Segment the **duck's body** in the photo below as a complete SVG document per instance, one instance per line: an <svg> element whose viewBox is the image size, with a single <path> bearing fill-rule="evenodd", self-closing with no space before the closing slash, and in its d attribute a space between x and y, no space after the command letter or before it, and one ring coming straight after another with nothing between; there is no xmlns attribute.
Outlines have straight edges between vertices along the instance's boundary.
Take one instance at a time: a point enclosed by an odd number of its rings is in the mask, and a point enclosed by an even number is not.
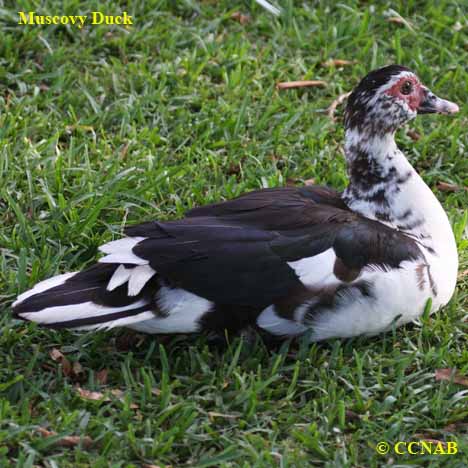
<svg viewBox="0 0 468 468"><path fill-rule="evenodd" d="M418 112L456 112L456 105L440 99L429 108L426 102L432 95L422 86L418 102L396 98L393 89L406 79L417 85L413 74L401 67L387 67L367 76L351 96L346 119L346 146L350 183L343 194L324 187L280 188L253 192L231 201L194 209L183 220L147 223L128 228L126 238L108 243L100 248L107 255L90 269L46 280L19 297L14 306L16 316L56 328L90 329L104 327L125 326L149 333L178 333L239 331L252 325L276 336L297 336L309 331L312 340L375 334L412 320L423 312L429 298L434 312L448 302L454 291L458 262L455 241L447 216L437 199L398 149L394 140L395 129Z"/></svg>

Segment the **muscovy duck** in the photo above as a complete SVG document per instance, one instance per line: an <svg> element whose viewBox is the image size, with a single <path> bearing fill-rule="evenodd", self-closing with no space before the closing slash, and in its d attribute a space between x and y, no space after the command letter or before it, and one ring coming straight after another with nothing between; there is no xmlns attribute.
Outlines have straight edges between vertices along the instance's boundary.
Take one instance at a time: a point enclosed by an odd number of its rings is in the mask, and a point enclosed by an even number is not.
<svg viewBox="0 0 468 468"><path fill-rule="evenodd" d="M458 112L458 105L436 97L407 67L392 65L370 72L358 85L349 97L345 113L346 140L345 149L350 183L343 193L321 186L287 187L253 191L232 200L195 208L181 220L148 222L126 228L126 237L105 244L99 248L106 255L85 271L63 274L44 281L19 296L13 306L14 316L53 328L96 329L123 326L149 333L219 333L241 331L252 326L277 337L290 337L308 333L311 340L376 334L410 321L422 314L428 299L432 299L431 312L436 311L450 300L455 288L458 262L455 240L447 216L439 202L396 145L394 138L396 130L418 114L433 113L450 114Z"/></svg>

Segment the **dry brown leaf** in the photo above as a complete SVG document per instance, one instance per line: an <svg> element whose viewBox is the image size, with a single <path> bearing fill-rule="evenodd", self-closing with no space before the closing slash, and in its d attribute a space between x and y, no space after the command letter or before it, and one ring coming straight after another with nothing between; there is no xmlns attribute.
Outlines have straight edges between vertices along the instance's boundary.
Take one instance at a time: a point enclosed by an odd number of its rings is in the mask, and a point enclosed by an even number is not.
<svg viewBox="0 0 468 468"><path fill-rule="evenodd" d="M60 363L62 367L62 371L64 376L69 377L73 372L72 366L69 360L64 356L62 352L55 348L53 348L50 352L49 354L53 361Z"/></svg>
<svg viewBox="0 0 468 468"><path fill-rule="evenodd" d="M307 87L323 87L327 86L327 82L320 80L306 80L302 81L281 82L277 84L277 89L287 89Z"/></svg>
<svg viewBox="0 0 468 468"><path fill-rule="evenodd" d="M446 368L441 369L437 369L435 372L435 377L436 381L453 381L453 383L461 385L468 386L468 377L458 374L457 369Z"/></svg>
<svg viewBox="0 0 468 468"><path fill-rule="evenodd" d="M417 141L420 140L421 136L421 134L414 130L409 130L408 129L407 134L413 141Z"/></svg>
<svg viewBox="0 0 468 468"><path fill-rule="evenodd" d="M162 395L161 394L161 393L160 389L156 388L152 388L151 391L152 394L158 396Z"/></svg>
<svg viewBox="0 0 468 468"><path fill-rule="evenodd" d="M459 190L464 190L468 192L468 187L455 184L450 184L446 182L440 182L436 185L440 190L448 192L456 192Z"/></svg>
<svg viewBox="0 0 468 468"><path fill-rule="evenodd" d="M316 183L314 178L310 178L312 179L308 179L304 181L304 185L307 186L311 186L316 184L314 183Z"/></svg>
<svg viewBox="0 0 468 468"><path fill-rule="evenodd" d="M128 152L129 147L129 143L128 142L124 144L124 145L120 151L120 155L121 159L125 160Z"/></svg>
<svg viewBox="0 0 468 468"><path fill-rule="evenodd" d="M387 21L392 23L405 25L405 20L402 18L397 16L394 16L387 18Z"/></svg>
<svg viewBox="0 0 468 468"><path fill-rule="evenodd" d="M80 387L76 387L77 391L80 396L81 397L88 400L98 401L100 400L104 400L105 397L103 393L94 391L87 390Z"/></svg>
<svg viewBox="0 0 468 468"><path fill-rule="evenodd" d="M250 17L247 15L243 14L240 12L234 12L231 16L232 19L237 21L242 25L244 25L250 22Z"/></svg>
<svg viewBox="0 0 468 468"><path fill-rule="evenodd" d="M334 115L337 108L340 105L348 98L351 93L352 92L349 92L342 94L339 96L332 102L327 111L328 116L329 116L332 121L336 121Z"/></svg>
<svg viewBox="0 0 468 468"><path fill-rule="evenodd" d="M76 387L77 391L81 398L94 401L98 401L109 402L110 398L101 392L87 390L80 387ZM113 389L109 391L111 395L120 400L122 400L124 396L124 391L117 389ZM138 409L139 405L135 403L130 403L130 409Z"/></svg>
<svg viewBox="0 0 468 468"><path fill-rule="evenodd" d="M58 349L54 348L49 352L50 357L55 361L59 361L60 362L64 357L63 353L61 353Z"/></svg>
<svg viewBox="0 0 468 468"><path fill-rule="evenodd" d="M454 383L468 387L468 378L467 376L459 375L455 375L454 379Z"/></svg>
<svg viewBox="0 0 468 468"><path fill-rule="evenodd" d="M125 393L120 389L113 389L109 391L113 396L122 401ZM130 408L133 409L138 409L139 407L139 405L135 403L130 403Z"/></svg>
<svg viewBox="0 0 468 468"><path fill-rule="evenodd" d="M437 184L437 188L442 191L449 192L454 192L462 190L468 191L468 187L463 187L456 184L454 184L443 182L438 182Z"/></svg>
<svg viewBox="0 0 468 468"><path fill-rule="evenodd" d="M437 188L442 191L447 192L455 192L460 190L460 188L458 185L444 182L438 182L437 184Z"/></svg>
<svg viewBox="0 0 468 468"><path fill-rule="evenodd" d="M468 269L466 270L465 270L459 273L458 278L459 280L464 278L464 277L468 275Z"/></svg>
<svg viewBox="0 0 468 468"><path fill-rule="evenodd" d="M112 389L110 392L114 397L118 398L122 398L124 396L124 392L122 390L118 389Z"/></svg>
<svg viewBox="0 0 468 468"><path fill-rule="evenodd" d="M107 383L108 377L108 371L107 369L103 369L99 371L95 374L96 380L100 385L104 385Z"/></svg>
<svg viewBox="0 0 468 468"><path fill-rule="evenodd" d="M330 59L325 61L320 64L324 67L337 67L350 66L355 64L358 62L355 60L335 59Z"/></svg>
<svg viewBox="0 0 468 468"><path fill-rule="evenodd" d="M387 18L387 21L391 23L400 25L404 26L413 31L414 31L413 25L409 21L404 18L400 16L392 16Z"/></svg>
<svg viewBox="0 0 468 468"><path fill-rule="evenodd" d="M70 362L66 357L59 349L53 348L49 354L53 361L58 362L62 368L62 372L64 376L70 378L74 381L80 381L81 377L85 372L82 366L78 361Z"/></svg>
<svg viewBox="0 0 468 468"><path fill-rule="evenodd" d="M93 440L88 436L80 437L82 436L64 436L56 441L55 444L58 446L71 448L77 446L81 443L83 447L88 448L93 445ZM41 427L37 429L37 432L43 436L44 438L57 436L57 433L54 431L50 431Z"/></svg>

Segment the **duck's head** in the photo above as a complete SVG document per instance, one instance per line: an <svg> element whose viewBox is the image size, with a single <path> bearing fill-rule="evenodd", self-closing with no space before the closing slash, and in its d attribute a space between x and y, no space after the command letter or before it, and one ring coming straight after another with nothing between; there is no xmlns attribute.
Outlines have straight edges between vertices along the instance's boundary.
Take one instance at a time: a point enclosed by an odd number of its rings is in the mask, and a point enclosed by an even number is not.
<svg viewBox="0 0 468 468"><path fill-rule="evenodd" d="M372 134L385 134L394 132L405 123L414 118L419 114L435 113L444 114L452 114L458 112L459 108L455 103L439 98L420 82L419 78L407 68L399 65L391 65L370 72L358 85L349 96L345 116L345 125L347 129Z"/></svg>

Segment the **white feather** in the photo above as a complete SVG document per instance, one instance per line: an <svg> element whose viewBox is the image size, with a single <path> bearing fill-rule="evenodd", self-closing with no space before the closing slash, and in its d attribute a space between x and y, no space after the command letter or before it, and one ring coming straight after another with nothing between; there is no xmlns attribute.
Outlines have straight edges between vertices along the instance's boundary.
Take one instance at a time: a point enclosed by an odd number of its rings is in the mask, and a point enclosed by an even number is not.
<svg viewBox="0 0 468 468"><path fill-rule="evenodd" d="M129 278L132 271L132 269L128 269L123 265L119 265L119 266L115 271L108 284L106 289L109 291L112 291L123 284L128 281Z"/></svg>
<svg viewBox="0 0 468 468"><path fill-rule="evenodd" d="M147 281L153 277L156 272L151 266L147 265L142 265L134 268L131 272L128 285L128 296L135 296L140 293L140 292L147 282Z"/></svg>
<svg viewBox="0 0 468 468"><path fill-rule="evenodd" d="M108 307L96 304L90 301L84 303L67 305L65 306L55 306L46 308L37 312L27 312L18 314L23 318L32 321L44 324L48 324L64 322L72 320L94 317L98 317L117 312L121 312L141 307L148 303L145 301L141 300L132 304L121 307Z"/></svg>
<svg viewBox="0 0 468 468"><path fill-rule="evenodd" d="M187 291L182 289L173 289L164 287L158 292L157 301L158 305L162 311L168 316L164 317L155 317L150 320L132 324L129 327L138 331L149 333L190 333L200 331L199 319L212 308L213 303Z"/></svg>
<svg viewBox="0 0 468 468"><path fill-rule="evenodd" d="M136 323L150 320L154 317L154 313L150 311L146 311L141 313L127 317L100 324L95 325L88 328L86 327L79 327L85 329L93 329L99 330L104 329L108 330L116 327L127 326Z"/></svg>
<svg viewBox="0 0 468 468"><path fill-rule="evenodd" d="M299 276L300 281L307 286L318 286L322 287L331 284L335 284L339 282L333 273L334 264L336 259L336 256L333 249L331 248L317 255L292 262L288 262L289 266L294 269L295 273Z"/></svg>
<svg viewBox="0 0 468 468"><path fill-rule="evenodd" d="M109 242L99 247L99 250L107 255L99 260L100 263L124 263L140 265L144 265L149 262L139 257L133 253L133 248L140 242L147 238L142 237L128 237Z"/></svg>
<svg viewBox="0 0 468 468"><path fill-rule="evenodd" d="M139 265L144 265L148 264L148 261L137 256L130 251L125 251L127 252L123 252L111 254L99 259L99 263L116 263L120 264L123 263Z"/></svg>
<svg viewBox="0 0 468 468"><path fill-rule="evenodd" d="M28 298L36 294L40 293L57 286L64 284L66 280L67 280L76 274L78 272L71 272L69 273L61 274L40 282L36 284L33 288L21 294L12 305L14 307Z"/></svg>
<svg viewBox="0 0 468 468"><path fill-rule="evenodd" d="M276 311L274 306L270 306L261 313L257 319L258 326L272 334L279 336L293 336L300 335L306 332L308 328L302 324L279 316Z"/></svg>
<svg viewBox="0 0 468 468"><path fill-rule="evenodd" d="M344 338L362 335L372 336L390 329L397 318L396 326L409 322L422 313L428 294L420 291L417 285L417 277L415 270L417 264L409 261L401 263L400 268L385 272L370 269L366 269L362 275L362 280L372 285L372 296L368 296L356 294L351 295L349 300L344 299L336 303L332 310L324 310L306 319L306 325L312 329L311 340L316 341L338 337Z"/></svg>
<svg viewBox="0 0 468 468"><path fill-rule="evenodd" d="M107 254L119 253L123 251L130 251L140 242L146 239L145 237L127 237L120 239L109 242L99 247L100 251Z"/></svg>

